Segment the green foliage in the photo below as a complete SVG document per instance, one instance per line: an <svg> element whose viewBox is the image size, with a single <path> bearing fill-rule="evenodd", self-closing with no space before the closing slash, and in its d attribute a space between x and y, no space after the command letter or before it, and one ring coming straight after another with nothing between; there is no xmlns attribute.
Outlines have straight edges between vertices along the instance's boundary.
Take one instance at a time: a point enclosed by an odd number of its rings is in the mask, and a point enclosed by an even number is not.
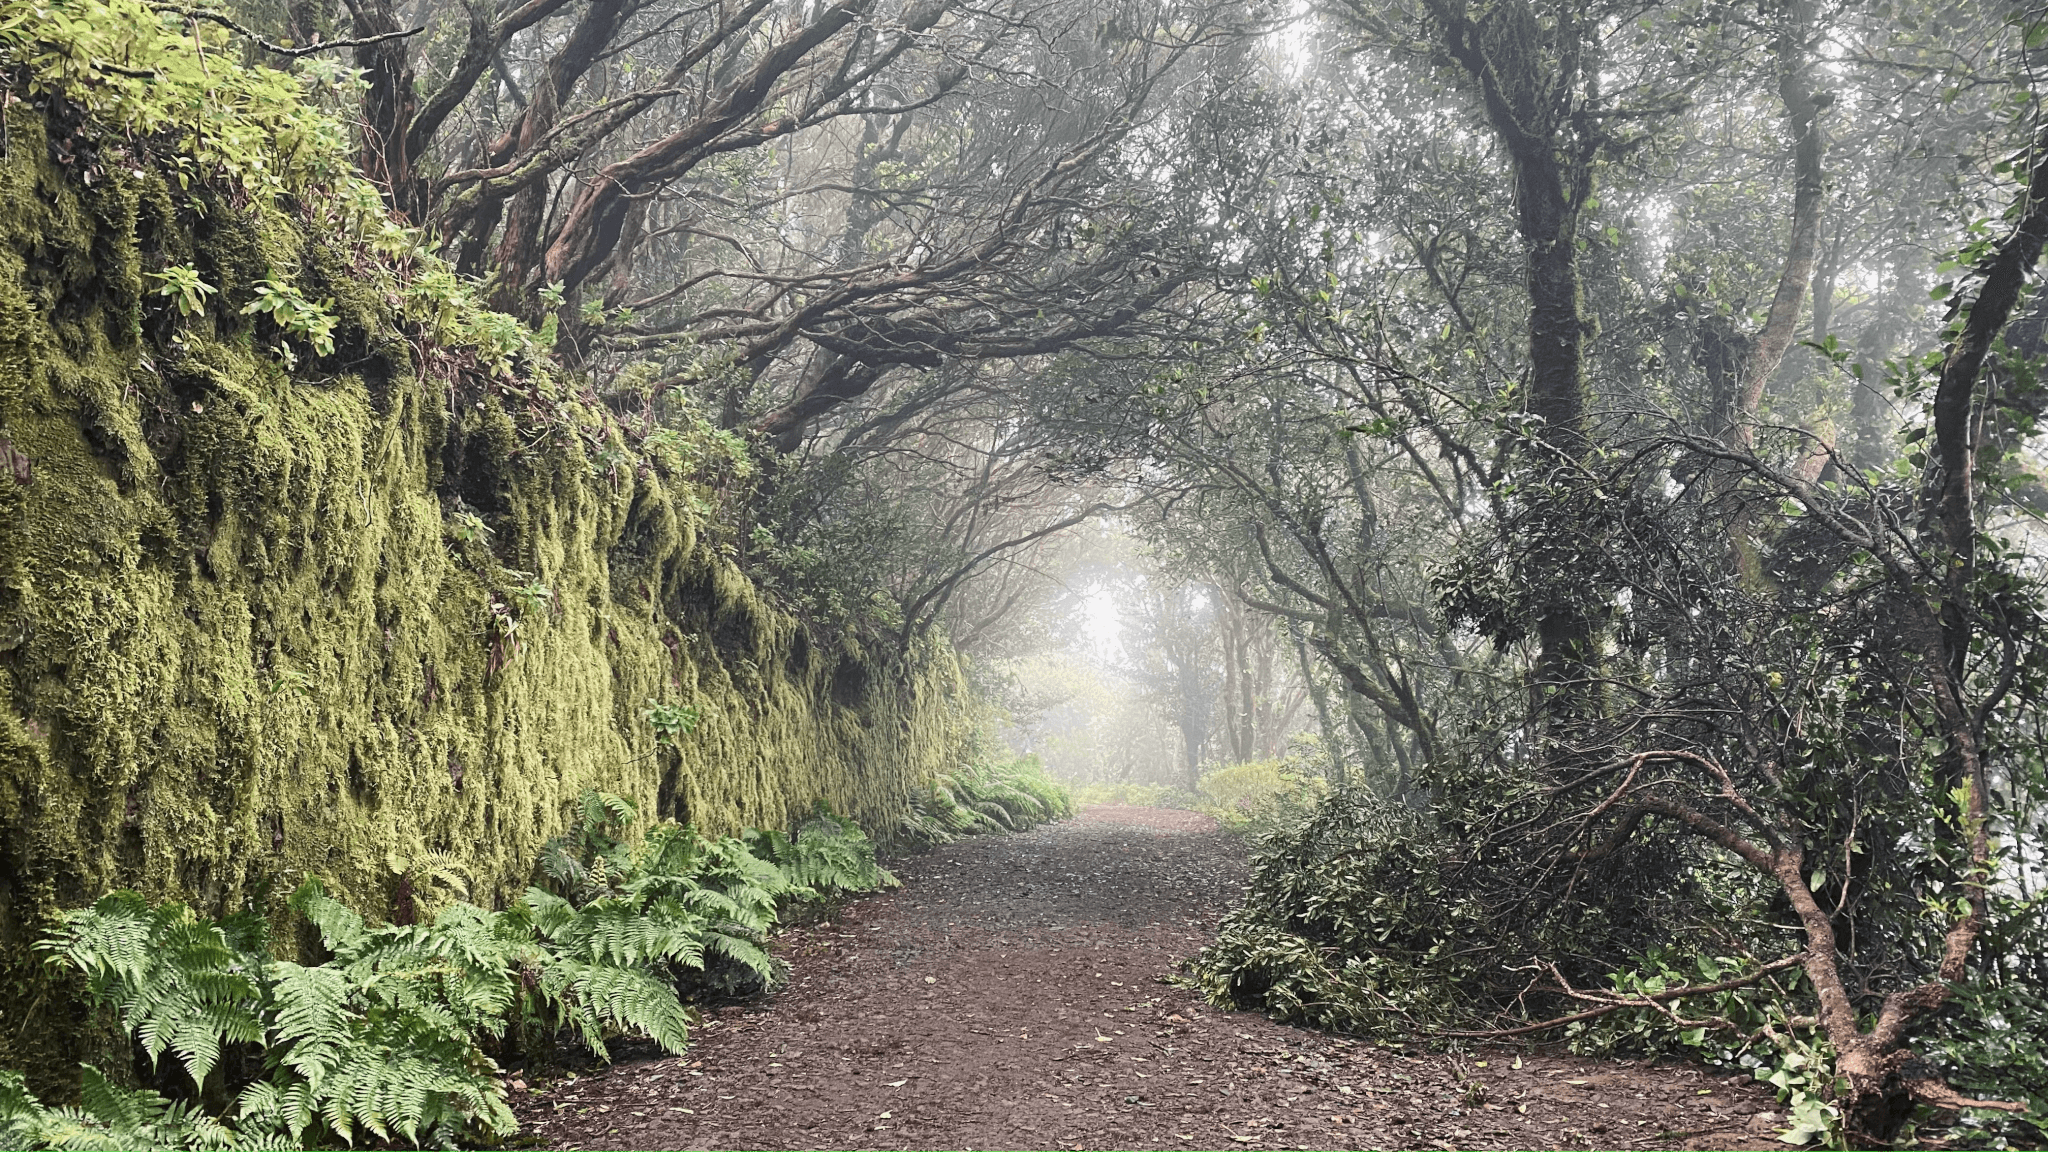
<svg viewBox="0 0 2048 1152"><path fill-rule="evenodd" d="M1217 819L1228 831L1255 838L1301 825L1329 790L1320 775L1302 770L1301 766L1289 760L1274 759L1246 762L1213 770L1201 776L1195 809Z"/></svg>
<svg viewBox="0 0 2048 1152"><path fill-rule="evenodd" d="M1710 1065L1741 1070L1774 1087L1791 1121L1781 1137L1787 1144L1804 1144L1817 1139L1838 1148L1843 1136L1840 1109L1830 1102L1835 1095L1834 1052L1810 1017L1794 1017L1791 1006L1811 991L1802 971L1796 968L1765 977L1757 984L1660 1001L1665 1010L1633 1009L1567 1025L1563 1032L1572 1051L1590 1055L1655 1052L1678 1053ZM1689 985L1714 983L1754 973L1756 965L1745 958L1705 955L1690 949L1658 947L1609 977L1606 993L1639 999Z"/></svg>
<svg viewBox="0 0 2048 1152"><path fill-rule="evenodd" d="M1443 877L1442 846L1415 814L1365 792L1341 792L1325 800L1306 824L1271 835L1259 845L1246 898L1221 924L1217 940L1188 963L1190 981L1220 1008L1263 1010L1276 1019L1360 1034L1395 1034L1424 1022L1457 1017L1469 1007L1467 985L1496 941L1493 920L1478 902L1457 897Z"/></svg>
<svg viewBox="0 0 2048 1152"><path fill-rule="evenodd" d="M203 280L197 270L189 265L174 265L161 272L149 274L149 278L159 283L155 294L171 301L181 316L191 317L204 313L207 298L217 293L217 289Z"/></svg>
<svg viewBox="0 0 2048 1152"><path fill-rule="evenodd" d="M332 302L316 303L306 300L290 284L274 280L261 280L254 285L255 299L241 309L241 314L267 316L281 332L308 343L318 356L330 356L334 351L333 334L338 321L331 310Z"/></svg>
<svg viewBox="0 0 2048 1152"><path fill-rule="evenodd" d="M983 763L935 777L925 791L913 797L913 809L903 825L904 834L914 841L930 844L944 843L959 836L1028 830L1039 824L1072 816L1075 806L1066 789L1046 775L1036 757L1028 756L1005 763Z"/></svg>
<svg viewBox="0 0 2048 1152"><path fill-rule="evenodd" d="M548 887L532 887L506 912L455 901L426 924L373 925L310 879L291 896L288 906L312 927L330 958L317 966L274 959L262 918L245 912L214 923L173 902L153 905L133 892L115 892L65 917L64 930L42 944L52 959L82 971L94 998L112 1008L151 1061L170 1050L184 1063L195 1099L204 1098L226 1045L243 1044L260 1055L263 1072L248 1082L223 1086L236 1100L231 1118L213 1117L155 1093L119 1091L89 1068L81 1108L45 1110L14 1077L0 1078L0 1136L39 1146L219 1147L359 1138L447 1143L501 1137L516 1127L487 1046L514 1032L533 1057L566 1028L603 1059L612 1035L642 1034L675 1053L686 1049L690 1017L682 992L758 988L777 976L764 944L782 902L893 885L858 826L821 808L795 835L748 833L763 855L738 838L706 838L674 822L657 825L636 845L627 839L638 810L624 797L593 791L582 796L572 830L549 843L539 866Z"/></svg>
<svg viewBox="0 0 2048 1152"><path fill-rule="evenodd" d="M79 1105L47 1108L28 1092L19 1073L0 1070L0 1147L64 1150L254 1149L294 1147L279 1136L234 1131L185 1101L174 1101L150 1089L125 1089L108 1081L97 1068L85 1065Z"/></svg>
<svg viewBox="0 0 2048 1152"><path fill-rule="evenodd" d="M875 860L875 847L858 825L821 807L790 836L778 831L746 830L741 837L706 837L668 820L654 825L636 847L626 837L638 813L625 798L594 792L584 794L577 826L545 847L539 865L550 890L531 890L526 898L543 930L582 957L630 958L663 974L674 985L694 993L721 995L745 994L773 984L782 975L764 945L783 904L875 890L896 882ZM600 1020L587 1014L570 1020L594 1046Z"/></svg>
<svg viewBox="0 0 2048 1152"><path fill-rule="evenodd" d="M823 805L790 836L775 830L747 831L742 837L755 857L776 863L791 880L822 899L898 886L898 880L877 862L873 844L853 821L837 815Z"/></svg>
<svg viewBox="0 0 2048 1152"><path fill-rule="evenodd" d="M645 713L646 719L659 738L670 743L675 743L695 729L701 718L699 711L692 707L661 702L649 699Z"/></svg>
<svg viewBox="0 0 2048 1152"><path fill-rule="evenodd" d="M257 1007L266 992L261 982L267 932L260 918L244 913L217 924L201 920L181 903L169 902L153 906L133 892L115 892L67 917L67 933L44 942L42 948L86 974L93 999L111 1006L153 1063L168 1049L181 1059L196 1088L203 1088L226 1042L257 1042L264 1028Z"/></svg>
<svg viewBox="0 0 2048 1152"><path fill-rule="evenodd" d="M505 1133L516 1128L491 1061L478 1046L479 1036L496 1034L513 994L522 940L501 930L502 915L458 904L428 926L371 928L310 880L292 897L291 905L316 927L334 960L313 967L272 959L262 918L244 913L218 923L201 920L179 903L152 905L133 892L116 892L66 917L65 930L43 943L54 959L84 971L96 998L112 1006L152 1060L168 1048L180 1057L199 1097L228 1043L251 1045L261 1053L264 1075L239 1088L232 1128L146 1094L109 1096L136 1118L190 1130L167 1141L354 1139L359 1132L416 1142Z"/></svg>
<svg viewBox="0 0 2048 1152"><path fill-rule="evenodd" d="M1959 1144L1978 1147L2039 1146L2048 1142L2048 1025L2048 995L2040 984L2026 979L1979 977L1955 989L1955 1009L1944 1018L1941 1029L1923 1049L1924 1056L1941 1068L1949 1082L1965 1094L1980 1098L2027 1101L2031 1110L2017 1118L1995 1113L1966 1113Z"/></svg>
<svg viewBox="0 0 2048 1152"><path fill-rule="evenodd" d="M0 5L0 57L21 68L30 94L53 94L82 104L90 114L129 136L148 140L176 166L181 185L221 174L257 196L291 195L344 182L358 182L349 135L340 124L303 100L302 80L280 70L235 65L225 31L134 0L8 0Z"/></svg>

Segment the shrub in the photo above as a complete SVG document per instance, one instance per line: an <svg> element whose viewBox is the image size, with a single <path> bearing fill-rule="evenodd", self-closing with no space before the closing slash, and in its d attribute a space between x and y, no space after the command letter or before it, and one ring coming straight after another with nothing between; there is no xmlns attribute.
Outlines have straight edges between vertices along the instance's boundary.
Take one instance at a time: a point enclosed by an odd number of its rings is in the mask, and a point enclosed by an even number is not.
<svg viewBox="0 0 2048 1152"><path fill-rule="evenodd" d="M1195 809L1217 819L1227 830L1256 838L1302 824L1329 791L1321 776L1304 771L1291 760L1272 759L1242 763L1210 771L1201 777Z"/></svg>

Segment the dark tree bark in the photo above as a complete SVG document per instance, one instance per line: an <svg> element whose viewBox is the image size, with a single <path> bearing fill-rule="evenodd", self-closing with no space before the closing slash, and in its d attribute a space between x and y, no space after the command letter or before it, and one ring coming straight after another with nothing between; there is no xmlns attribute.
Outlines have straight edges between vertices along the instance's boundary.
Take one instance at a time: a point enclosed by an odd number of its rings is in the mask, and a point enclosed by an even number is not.
<svg viewBox="0 0 2048 1152"><path fill-rule="evenodd" d="M1535 463L1542 472L1573 465L1588 451L1583 347L1590 328L1584 314L1577 245L1581 214L1592 189L1594 161L1602 141L1589 107L1594 99L1582 13L1560 4L1552 30L1544 31L1527 0L1502 0L1476 17L1458 0L1433 0L1431 7L1445 49L1478 92L1489 124L1509 155L1514 183L1518 230L1525 247L1526 279L1530 298L1528 410L1542 421L1537 437L1547 458ZM1596 664L1595 621L1569 601L1548 605L1537 623L1539 691L1563 690Z"/></svg>

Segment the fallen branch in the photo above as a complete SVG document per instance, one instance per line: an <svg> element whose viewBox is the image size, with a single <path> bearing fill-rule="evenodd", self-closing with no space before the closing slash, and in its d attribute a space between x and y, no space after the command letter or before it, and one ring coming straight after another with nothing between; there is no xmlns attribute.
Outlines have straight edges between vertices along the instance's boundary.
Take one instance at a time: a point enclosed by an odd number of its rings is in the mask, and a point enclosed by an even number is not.
<svg viewBox="0 0 2048 1152"><path fill-rule="evenodd" d="M1802 951L1772 962L1747 975L1707 984L1689 985L1636 997L1609 1000L1594 1008L1537 1023L1509 1028L1481 1030L1432 1030L1433 1035L1462 1038L1485 1038L1523 1035L1546 1030L1582 1020L1597 1018L1625 1008L1661 1008L1658 1002L1729 990L1753 984L1776 972L1799 965L1807 958ZM1574 993L1582 999L1588 993Z"/></svg>
<svg viewBox="0 0 2048 1152"><path fill-rule="evenodd" d="M2019 1114L2029 1112L2029 1103L1979 1099L1963 1096L1948 1085L1936 1079L1914 1079L1906 1082L1906 1088L1916 1100L1939 1109L1984 1109Z"/></svg>

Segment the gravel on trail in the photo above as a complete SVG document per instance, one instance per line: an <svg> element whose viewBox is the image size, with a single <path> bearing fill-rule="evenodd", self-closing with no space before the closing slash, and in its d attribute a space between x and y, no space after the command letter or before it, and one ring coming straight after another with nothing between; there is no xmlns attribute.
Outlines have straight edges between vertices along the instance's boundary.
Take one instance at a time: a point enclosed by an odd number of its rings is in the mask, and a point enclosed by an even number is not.
<svg viewBox="0 0 2048 1152"><path fill-rule="evenodd" d="M513 1090L515 1107L534 1146L577 1149L1410 1148L1772 1148L1775 1101L1755 1084L1695 1067L1591 1060L1518 1048L1450 1056L1349 1040L1210 1008L1194 992L1168 984L1179 962L1204 945L1245 880L1244 848L1197 813L1101 806L1025 834L970 839L892 864L904 887L849 903L826 922L785 931L774 948L793 968L788 987L756 1002L711 1012L683 1058L622 1045L615 1065Z"/></svg>

